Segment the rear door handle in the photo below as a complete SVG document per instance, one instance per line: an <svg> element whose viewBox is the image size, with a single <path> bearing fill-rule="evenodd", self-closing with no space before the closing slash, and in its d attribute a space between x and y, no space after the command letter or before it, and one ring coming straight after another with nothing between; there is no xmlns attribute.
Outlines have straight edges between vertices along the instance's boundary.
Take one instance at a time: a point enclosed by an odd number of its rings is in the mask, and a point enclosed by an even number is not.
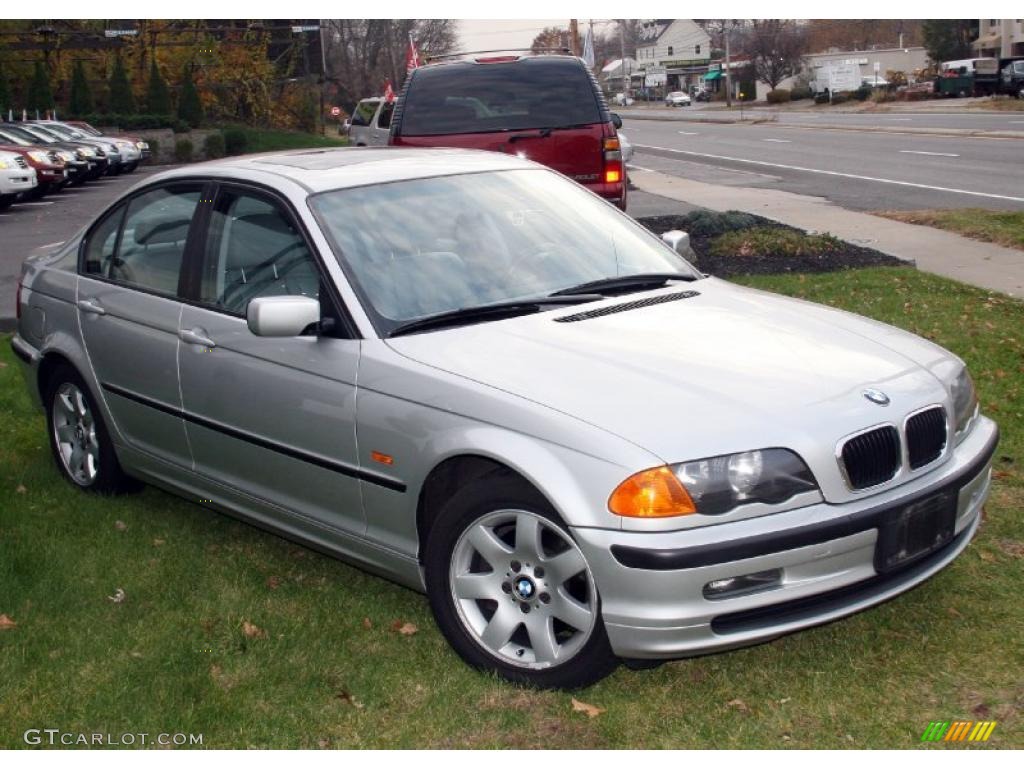
<svg viewBox="0 0 1024 768"><path fill-rule="evenodd" d="M82 311L87 313L99 315L105 315L106 311L95 299L82 299L77 302L78 308Z"/></svg>
<svg viewBox="0 0 1024 768"><path fill-rule="evenodd" d="M216 346L215 342L207 336L205 330L199 327L186 330L180 330L179 336L184 342L191 344L211 348Z"/></svg>

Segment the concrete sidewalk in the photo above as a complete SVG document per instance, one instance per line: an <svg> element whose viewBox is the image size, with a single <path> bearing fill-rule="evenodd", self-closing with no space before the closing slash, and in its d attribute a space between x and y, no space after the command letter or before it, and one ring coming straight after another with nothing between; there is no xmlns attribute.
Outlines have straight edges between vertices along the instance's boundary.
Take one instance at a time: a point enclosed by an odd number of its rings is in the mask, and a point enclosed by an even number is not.
<svg viewBox="0 0 1024 768"><path fill-rule="evenodd" d="M760 215L805 230L830 233L846 241L916 263L919 269L1019 298L1024 297L1024 252L966 238L956 234L929 227L908 224L842 208L822 198L806 196L777 190L707 184L661 173L630 168L630 180L638 189L667 198L717 211L738 210Z"/></svg>

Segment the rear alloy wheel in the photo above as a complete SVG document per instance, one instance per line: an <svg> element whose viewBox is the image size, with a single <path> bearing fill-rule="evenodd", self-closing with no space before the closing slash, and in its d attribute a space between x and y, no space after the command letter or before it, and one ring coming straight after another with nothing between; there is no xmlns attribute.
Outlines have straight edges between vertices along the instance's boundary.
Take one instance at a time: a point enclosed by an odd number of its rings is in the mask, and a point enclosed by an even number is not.
<svg viewBox="0 0 1024 768"><path fill-rule="evenodd" d="M427 581L432 606L441 628L457 652L471 665L494 670L511 681L552 688L576 688L596 682L614 669L617 662L610 649L601 616L598 592L585 557L543 497L525 489L518 477L497 475L499 479L465 488L451 500L432 530L427 549Z"/></svg>
<svg viewBox="0 0 1024 768"><path fill-rule="evenodd" d="M123 473L117 460L113 445L101 416L88 389L76 371L68 366L62 365L54 371L48 382L46 400L51 449L58 467L65 478L81 489L92 492L113 494L134 489L139 484Z"/></svg>

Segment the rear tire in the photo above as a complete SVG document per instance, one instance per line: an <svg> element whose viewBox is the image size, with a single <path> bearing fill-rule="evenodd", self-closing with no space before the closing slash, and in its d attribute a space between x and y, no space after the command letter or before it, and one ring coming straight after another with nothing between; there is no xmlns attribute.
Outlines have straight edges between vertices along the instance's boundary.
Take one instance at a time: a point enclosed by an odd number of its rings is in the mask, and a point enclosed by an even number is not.
<svg viewBox="0 0 1024 768"><path fill-rule="evenodd" d="M112 495L137 490L139 483L125 474L120 466L109 434L95 400L81 376L70 365L61 365L55 368L45 386L44 400L51 451L59 471L68 482L86 492Z"/></svg>
<svg viewBox="0 0 1024 768"><path fill-rule="evenodd" d="M588 686L610 674L619 664L610 646L600 612L600 599L588 565L565 525L544 497L520 478L506 471L495 471L461 489L445 505L428 536L424 559L428 597L437 623L454 650L471 666L494 672L509 681L542 688L573 689Z"/></svg>

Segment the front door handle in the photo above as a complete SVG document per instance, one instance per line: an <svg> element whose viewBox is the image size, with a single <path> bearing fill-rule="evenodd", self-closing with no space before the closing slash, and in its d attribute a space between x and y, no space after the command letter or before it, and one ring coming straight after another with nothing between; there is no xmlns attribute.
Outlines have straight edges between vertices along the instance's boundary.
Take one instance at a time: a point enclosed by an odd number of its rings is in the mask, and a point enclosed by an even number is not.
<svg viewBox="0 0 1024 768"><path fill-rule="evenodd" d="M102 315L106 314L106 311L95 299L80 299L77 303L79 309L84 312L97 315Z"/></svg>
<svg viewBox="0 0 1024 768"><path fill-rule="evenodd" d="M187 343L205 347L212 348L216 346L215 342L207 336L204 329L196 327L188 330L180 330L179 337Z"/></svg>

